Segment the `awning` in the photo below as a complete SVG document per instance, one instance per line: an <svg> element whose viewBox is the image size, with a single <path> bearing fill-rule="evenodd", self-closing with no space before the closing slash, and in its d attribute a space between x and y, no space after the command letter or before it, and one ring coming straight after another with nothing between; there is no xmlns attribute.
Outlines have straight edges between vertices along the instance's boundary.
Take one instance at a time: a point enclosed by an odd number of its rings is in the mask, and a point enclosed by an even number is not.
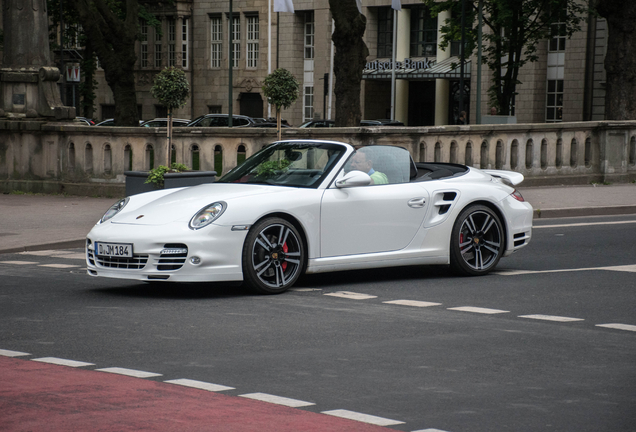
<svg viewBox="0 0 636 432"><path fill-rule="evenodd" d="M456 79L460 79L460 60L458 56L454 56L425 68L419 69L398 68L395 73L396 79L413 80ZM364 69L362 79L383 80L391 80L392 74L392 69ZM464 79L470 79L471 62L468 58L464 66ZM367 64L372 64L375 62L371 62Z"/></svg>

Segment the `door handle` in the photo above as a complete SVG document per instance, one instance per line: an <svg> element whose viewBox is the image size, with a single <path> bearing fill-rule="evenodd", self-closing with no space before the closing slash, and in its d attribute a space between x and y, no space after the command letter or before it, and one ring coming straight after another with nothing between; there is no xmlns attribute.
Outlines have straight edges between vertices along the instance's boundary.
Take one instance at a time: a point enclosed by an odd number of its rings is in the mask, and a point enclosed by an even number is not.
<svg viewBox="0 0 636 432"><path fill-rule="evenodd" d="M419 208L424 207L426 200L425 202L425 198L415 198L408 201L408 205L413 208Z"/></svg>

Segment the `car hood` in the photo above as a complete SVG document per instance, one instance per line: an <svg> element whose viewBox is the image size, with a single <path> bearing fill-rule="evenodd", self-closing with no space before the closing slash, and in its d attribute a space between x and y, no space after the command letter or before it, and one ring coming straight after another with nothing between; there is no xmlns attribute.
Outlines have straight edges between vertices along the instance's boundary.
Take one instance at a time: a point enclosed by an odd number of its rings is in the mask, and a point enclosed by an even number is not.
<svg viewBox="0 0 636 432"><path fill-rule="evenodd" d="M110 221L114 224L157 225L162 225L180 220L188 221L200 210L210 204L220 201L228 203L234 200L246 198L256 195L261 197L265 194L279 194L289 190L287 187L233 183L213 183L180 189L149 202L139 206L135 206L135 196L131 197L130 204Z"/></svg>

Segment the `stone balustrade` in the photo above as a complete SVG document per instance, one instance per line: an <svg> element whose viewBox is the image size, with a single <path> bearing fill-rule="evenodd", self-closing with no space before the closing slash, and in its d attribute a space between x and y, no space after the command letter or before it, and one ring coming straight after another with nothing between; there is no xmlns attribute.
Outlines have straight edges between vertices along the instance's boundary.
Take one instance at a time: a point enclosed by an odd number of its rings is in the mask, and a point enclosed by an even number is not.
<svg viewBox="0 0 636 432"><path fill-rule="evenodd" d="M513 170L522 173L526 178L524 185L581 184L593 182L627 182L636 180L636 121L624 122L592 122L541 124L481 125L433 127L381 127L302 129L284 129L283 139L316 139L341 141L356 145L396 145L409 149L415 161L437 161L465 164L479 168ZM168 162L166 129L124 127L100 127L82 126L75 123L48 123L33 121L0 121L0 179L5 185L27 180L76 183L101 183L124 184L124 171L143 171ZM176 160L196 169L226 172L240 162L276 139L276 130L261 128L174 128L173 144Z"/></svg>

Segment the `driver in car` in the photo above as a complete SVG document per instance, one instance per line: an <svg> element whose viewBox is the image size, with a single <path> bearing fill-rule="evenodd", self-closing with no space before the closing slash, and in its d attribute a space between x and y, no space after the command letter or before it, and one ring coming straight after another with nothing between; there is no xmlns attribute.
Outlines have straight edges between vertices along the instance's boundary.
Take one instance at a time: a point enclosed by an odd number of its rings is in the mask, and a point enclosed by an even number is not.
<svg viewBox="0 0 636 432"><path fill-rule="evenodd" d="M376 185L381 184L389 184L388 177L384 173L377 171L373 170L373 162L366 153L360 150L355 153L352 159L351 165L351 169L361 171L366 173L370 176L372 181L371 183Z"/></svg>

